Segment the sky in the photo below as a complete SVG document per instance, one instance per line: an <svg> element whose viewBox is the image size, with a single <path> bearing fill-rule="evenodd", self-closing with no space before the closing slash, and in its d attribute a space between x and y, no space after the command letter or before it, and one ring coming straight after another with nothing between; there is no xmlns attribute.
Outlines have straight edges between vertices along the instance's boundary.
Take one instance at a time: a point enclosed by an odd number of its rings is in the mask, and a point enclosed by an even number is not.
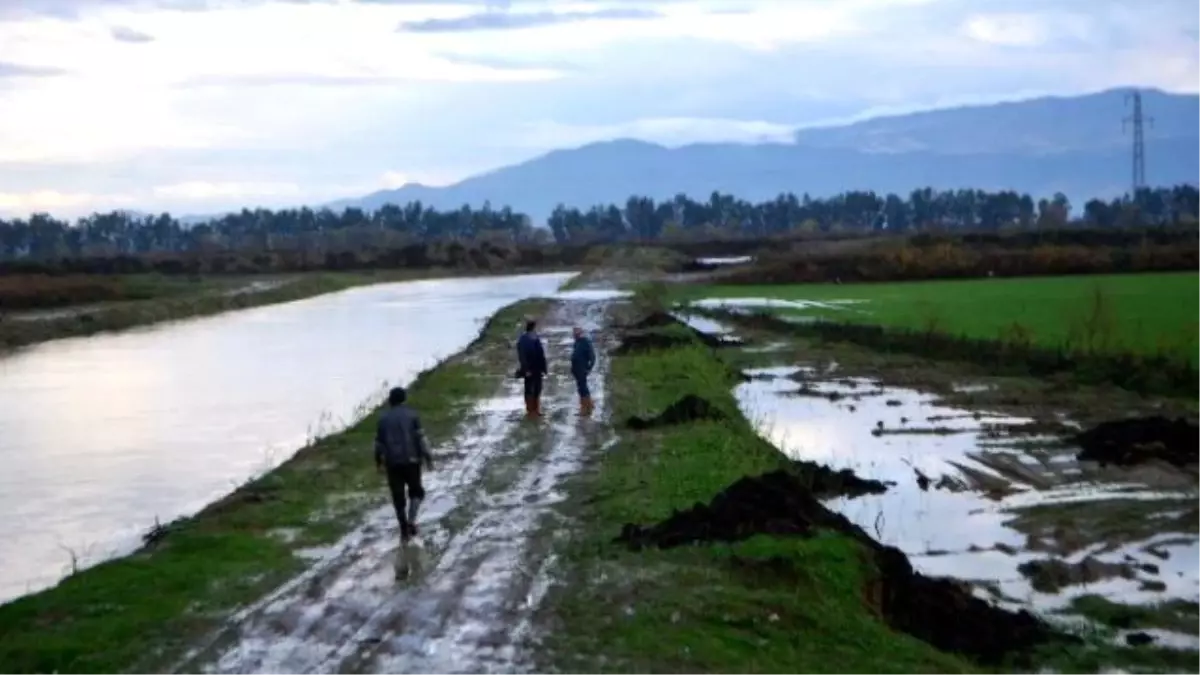
<svg viewBox="0 0 1200 675"><path fill-rule="evenodd" d="M671 145L703 141L783 141L794 128L957 104L1087 92L1132 85L1193 93L1200 89L1200 10L1194 0L640 0L594 2L540 0L0 0L0 213L23 216L42 211L66 218L115 208L186 215L252 206L315 204L415 182L439 186L555 149L615 138L634 138Z"/></svg>

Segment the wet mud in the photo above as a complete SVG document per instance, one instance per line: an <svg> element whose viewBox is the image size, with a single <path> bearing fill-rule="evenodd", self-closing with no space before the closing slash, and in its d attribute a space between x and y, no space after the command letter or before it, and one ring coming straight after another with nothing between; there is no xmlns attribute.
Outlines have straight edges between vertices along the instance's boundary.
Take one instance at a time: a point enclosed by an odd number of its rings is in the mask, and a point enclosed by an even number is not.
<svg viewBox="0 0 1200 675"><path fill-rule="evenodd" d="M849 468L834 470L825 465L807 461L793 461L792 470L812 494L820 498L833 497L853 497L868 494L881 494L887 491L894 483L862 478Z"/></svg>
<svg viewBox="0 0 1200 675"><path fill-rule="evenodd" d="M716 322L699 317L684 315L677 316L667 312L655 311L624 328L622 344L614 351L614 355L624 355L635 352L676 348L688 344L690 336L710 348L717 348L743 345L744 341L732 333L730 329ZM674 327L682 329L681 333L664 332L660 329Z"/></svg>
<svg viewBox="0 0 1200 675"><path fill-rule="evenodd" d="M640 332L636 333L627 333L624 337L622 342L612 353L617 356L623 356L635 353L673 349L689 345L693 342L688 336L674 333L656 332Z"/></svg>
<svg viewBox="0 0 1200 675"><path fill-rule="evenodd" d="M739 480L713 498L709 504L698 504L649 527L626 523L616 541L635 550L651 547L664 548L719 542L737 542L759 534L810 537L823 530L841 533L860 543L868 551L879 574L864 591L869 606L878 611L893 628L907 633L945 651L963 654L983 664L1000 664L1007 659L1026 657L1033 648L1056 639L1066 639L1028 611L1009 612L973 596L965 586L946 579L934 579L915 572L906 555L898 549L878 543L848 519L823 505L797 476L782 470Z"/></svg>
<svg viewBox="0 0 1200 675"><path fill-rule="evenodd" d="M1200 448L1200 426L1181 418L1171 420L1161 415L1104 422L1076 435L1073 439L1082 449L1076 457L1082 461L1097 461L1103 466L1110 464L1127 467L1157 460L1182 468L1197 465Z"/></svg>
<svg viewBox="0 0 1200 675"><path fill-rule="evenodd" d="M721 410L705 399L695 395L689 394L674 402L662 412L652 417L644 417L634 416L627 420L626 427L635 430L644 430L690 423L697 421L725 421L729 419L728 414Z"/></svg>
<svg viewBox="0 0 1200 675"><path fill-rule="evenodd" d="M794 461L811 462L835 471L850 469L863 478L895 484L883 493L816 498L885 545L901 550L923 576L957 579L980 597L1001 608L1072 617L1071 622L1092 621L1072 604L1086 594L1131 607L1152 608L1168 602L1200 601L1200 575L1194 562L1200 554L1200 515L1195 474L1163 459L1163 448L1187 448L1195 458L1195 436L1181 441L1183 425L1157 423L1153 433L1130 434L1135 440L1158 440L1156 458L1127 465L1079 460L1081 427L1074 422L1079 408L1058 408L1059 399L1022 399L1023 390L1001 379L968 390L961 379L952 380L954 386L917 390L891 384L873 365L818 363L746 370L751 379L734 388L742 411L763 437ZM1084 400L1091 425L1121 410L1151 418L1156 403L1150 400L1142 409L1089 396ZM1160 644L1196 649L1197 635L1191 630L1183 634L1166 630ZM1127 438L1105 430L1100 438ZM948 372L938 383L960 377Z"/></svg>
<svg viewBox="0 0 1200 675"><path fill-rule="evenodd" d="M565 362L571 350L570 326L580 325L593 333L600 357L591 380L595 408L590 418L581 414L573 382L566 373L552 373L545 383L542 420L524 420L520 383L506 377L510 362L480 361L480 373L499 382L498 394L466 412L458 437L433 452L439 464L426 478L427 497L419 521L421 530L414 546L401 548L391 504L368 507L362 524L329 547L294 552L309 565L303 573L230 618L224 626L195 647L173 670L188 672L529 672L535 662L535 612L547 589L554 562L550 543L561 522L558 506L565 498L564 481L582 466L585 455L607 442L605 375L612 345L607 325L611 301L585 300L560 302L540 323L551 364Z"/></svg>
<svg viewBox="0 0 1200 675"><path fill-rule="evenodd" d="M1045 559L1033 560L1022 563L1017 568L1020 573L1030 579L1032 587L1040 592L1054 593L1068 586L1091 584L1108 578L1136 579L1135 568L1130 564L1121 562L1111 563L1089 556L1076 563L1070 563L1060 559Z"/></svg>

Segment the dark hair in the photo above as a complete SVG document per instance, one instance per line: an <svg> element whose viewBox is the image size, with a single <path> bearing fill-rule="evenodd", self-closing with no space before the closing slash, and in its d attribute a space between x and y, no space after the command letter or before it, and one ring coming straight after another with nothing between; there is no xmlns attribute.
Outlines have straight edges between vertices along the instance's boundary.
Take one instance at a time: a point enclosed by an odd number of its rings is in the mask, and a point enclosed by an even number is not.
<svg viewBox="0 0 1200 675"><path fill-rule="evenodd" d="M406 401L407 393L403 387L395 387L390 390L388 396L388 403L390 406L394 406L402 404Z"/></svg>
<svg viewBox="0 0 1200 675"><path fill-rule="evenodd" d="M528 320L525 325L525 331L528 332L534 331L536 327L536 321L532 320Z"/></svg>

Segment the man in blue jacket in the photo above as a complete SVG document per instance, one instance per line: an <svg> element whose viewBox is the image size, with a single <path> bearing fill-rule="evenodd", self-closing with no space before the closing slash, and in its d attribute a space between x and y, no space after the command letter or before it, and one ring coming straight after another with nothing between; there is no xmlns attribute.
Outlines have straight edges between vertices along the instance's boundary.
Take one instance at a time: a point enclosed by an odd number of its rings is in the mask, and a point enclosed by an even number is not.
<svg viewBox="0 0 1200 675"><path fill-rule="evenodd" d="M524 394L526 406L527 417L533 418L541 416L540 399L542 389L543 379L548 371L547 362L542 342L536 332L536 322L530 319L525 326L525 331L518 340L516 347L519 364L519 371L524 382Z"/></svg>
<svg viewBox="0 0 1200 675"><path fill-rule="evenodd" d="M580 400L581 412L582 416L589 416L593 410L593 403L588 385L587 378L595 364L596 357L592 342L584 333L581 327L576 326L573 330L575 340L571 358L571 371L577 386L577 390Z"/></svg>

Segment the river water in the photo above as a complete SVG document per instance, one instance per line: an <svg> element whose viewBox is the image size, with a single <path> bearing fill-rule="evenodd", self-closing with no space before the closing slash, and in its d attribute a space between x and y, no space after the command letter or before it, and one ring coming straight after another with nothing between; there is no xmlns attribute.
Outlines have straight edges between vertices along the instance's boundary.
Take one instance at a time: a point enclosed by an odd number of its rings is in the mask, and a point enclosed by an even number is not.
<svg viewBox="0 0 1200 675"><path fill-rule="evenodd" d="M403 384L438 360L464 348L477 334L484 320L503 306L524 298L552 294L572 273L422 281L363 287L304 300L112 334L44 343L0 359L0 514L0 602L52 585L70 570L73 554L81 567L132 549L149 527L199 510L249 478L284 461L315 432L351 422L358 408L390 384Z"/></svg>

